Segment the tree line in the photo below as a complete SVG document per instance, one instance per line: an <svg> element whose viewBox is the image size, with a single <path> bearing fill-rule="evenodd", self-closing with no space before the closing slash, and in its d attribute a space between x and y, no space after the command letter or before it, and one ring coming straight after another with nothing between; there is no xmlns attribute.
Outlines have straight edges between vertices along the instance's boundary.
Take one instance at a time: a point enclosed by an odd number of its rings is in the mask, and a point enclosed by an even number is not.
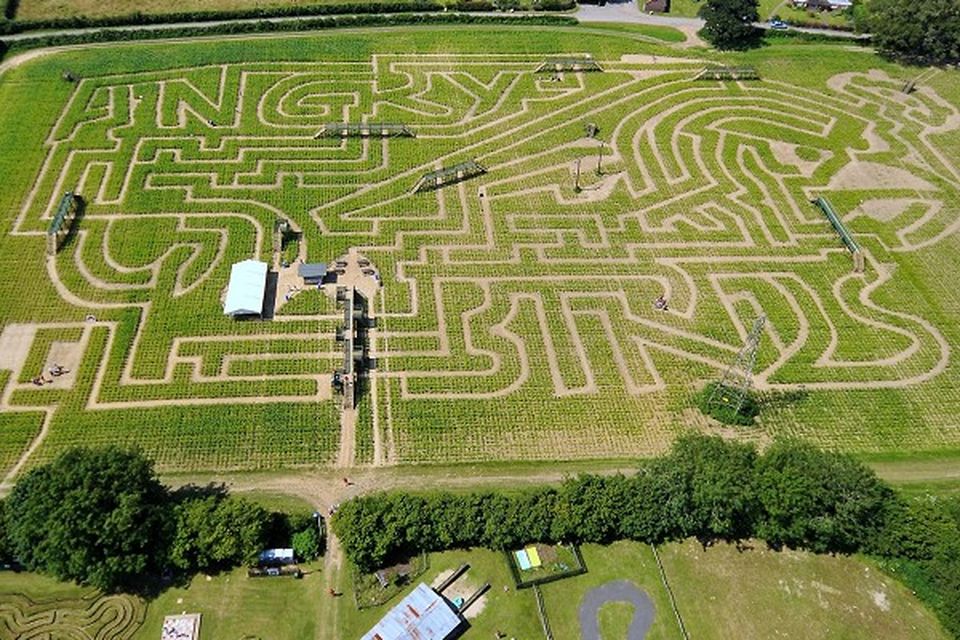
<svg viewBox="0 0 960 640"><path fill-rule="evenodd" d="M911 0L855 0L847 11L855 30L871 34L873 44L880 53L889 58L909 63L937 65L960 62L960 3L956 0L926 0L922 3ZM700 33L704 38L719 49L743 49L758 46L761 42L762 31L753 25L759 20L759 0L706 0L698 13L706 22Z"/></svg>
<svg viewBox="0 0 960 640"><path fill-rule="evenodd" d="M320 555L323 539L313 515L271 512L250 501L230 494L221 486L187 486L172 491L157 479L151 462L139 451L109 447L71 449L49 464L33 468L18 481L8 498L0 503L0 562L106 590L140 592L154 588L162 575L183 579L197 572L215 572L254 562L259 552L266 547L293 547L299 558L308 560Z"/></svg>
<svg viewBox="0 0 960 640"><path fill-rule="evenodd" d="M534 542L608 543L622 538L656 544L693 537L704 542L761 538L773 549L786 547L824 553L864 553L909 564L920 587L940 599L928 599L949 629L960 637L960 500L915 502L899 496L867 467L846 454L823 451L798 441L778 441L761 454L751 445L701 435L680 438L668 454L652 460L631 476L580 475L557 486L507 492L444 493L376 493L343 503L332 522L347 557L362 571L371 571L414 553L473 547L510 549Z"/></svg>

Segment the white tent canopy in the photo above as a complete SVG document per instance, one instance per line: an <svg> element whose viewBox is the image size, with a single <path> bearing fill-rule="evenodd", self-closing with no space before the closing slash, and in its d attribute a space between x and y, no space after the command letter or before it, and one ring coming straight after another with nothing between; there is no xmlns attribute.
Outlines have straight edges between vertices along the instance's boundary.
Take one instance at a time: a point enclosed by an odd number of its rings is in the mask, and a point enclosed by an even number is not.
<svg viewBox="0 0 960 640"><path fill-rule="evenodd" d="M231 275L224 306L224 314L232 316L245 315L261 315L263 310L267 271L267 264L254 260L246 260L232 265Z"/></svg>

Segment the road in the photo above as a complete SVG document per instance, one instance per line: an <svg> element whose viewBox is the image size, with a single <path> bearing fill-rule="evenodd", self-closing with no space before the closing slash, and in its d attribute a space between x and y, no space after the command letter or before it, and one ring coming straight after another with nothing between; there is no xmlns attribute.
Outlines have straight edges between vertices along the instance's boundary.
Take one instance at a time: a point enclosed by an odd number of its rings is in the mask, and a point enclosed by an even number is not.
<svg viewBox="0 0 960 640"><path fill-rule="evenodd" d="M607 583L591 590L584 596L579 609L579 619L582 640L601 640L598 613L604 604L624 602L633 605L632 619L628 628L626 640L644 640L653 622L654 616L654 606L648 595L631 582L624 579Z"/></svg>

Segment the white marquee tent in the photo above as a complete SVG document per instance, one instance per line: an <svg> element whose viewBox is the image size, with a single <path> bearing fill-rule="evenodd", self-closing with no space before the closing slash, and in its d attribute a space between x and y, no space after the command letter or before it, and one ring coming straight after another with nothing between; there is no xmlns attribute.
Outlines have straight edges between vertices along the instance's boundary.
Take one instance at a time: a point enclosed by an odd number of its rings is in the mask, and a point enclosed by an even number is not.
<svg viewBox="0 0 960 640"><path fill-rule="evenodd" d="M254 260L246 260L232 265L231 275L224 306L224 314L232 316L251 315L258 315L262 314L264 303L264 297L266 286L267 264Z"/></svg>

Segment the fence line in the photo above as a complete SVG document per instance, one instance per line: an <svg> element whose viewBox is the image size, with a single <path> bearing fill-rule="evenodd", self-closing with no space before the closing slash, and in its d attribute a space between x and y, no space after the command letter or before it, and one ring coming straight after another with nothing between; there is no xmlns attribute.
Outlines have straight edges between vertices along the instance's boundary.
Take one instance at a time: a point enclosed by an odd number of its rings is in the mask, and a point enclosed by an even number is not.
<svg viewBox="0 0 960 640"><path fill-rule="evenodd" d="M667 592L673 611L675 615L682 634L685 640L689 640L689 636L686 630L678 609L676 603L672 590L669 585L661 560L655 545L651 544L651 548L653 552L659 571L662 582Z"/></svg>
<svg viewBox="0 0 960 640"><path fill-rule="evenodd" d="M537 584L533 584L533 589L536 599L538 613L545 636L546 640L554 640L549 624L544 605L542 594Z"/></svg>

